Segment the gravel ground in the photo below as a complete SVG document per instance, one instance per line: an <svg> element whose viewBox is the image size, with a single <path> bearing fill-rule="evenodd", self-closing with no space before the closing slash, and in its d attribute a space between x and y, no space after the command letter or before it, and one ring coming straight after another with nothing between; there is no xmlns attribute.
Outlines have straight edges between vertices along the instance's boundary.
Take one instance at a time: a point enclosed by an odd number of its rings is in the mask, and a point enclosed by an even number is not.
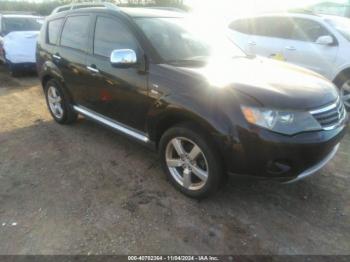
<svg viewBox="0 0 350 262"><path fill-rule="evenodd" d="M4 68L0 68L0 254L204 254L350 254L350 131L346 136L336 157L318 175L296 184L286 185L264 181L249 181L231 177L225 188L212 198L200 202L186 198L175 190L166 180L159 165L157 155L140 145L84 119L71 126L61 126L53 122L47 110L42 91L36 76L26 76L16 79L11 78Z"/></svg>

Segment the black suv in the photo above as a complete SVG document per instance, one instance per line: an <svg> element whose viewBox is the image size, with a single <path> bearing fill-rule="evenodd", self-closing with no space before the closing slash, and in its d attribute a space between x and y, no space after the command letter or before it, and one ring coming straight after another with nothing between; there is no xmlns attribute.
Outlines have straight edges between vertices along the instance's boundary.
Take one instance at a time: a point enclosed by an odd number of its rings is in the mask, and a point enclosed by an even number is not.
<svg viewBox="0 0 350 262"><path fill-rule="evenodd" d="M108 6L76 9L56 13L48 17L42 29L37 51L37 65L49 109L54 119L61 124L69 124L75 122L79 114L109 127L159 151L162 165L170 180L179 190L191 197L205 197L217 190L228 173L241 174L274 179L284 182L296 181L314 173L324 166L335 154L346 129L348 117L336 88L322 77L312 72L280 62L248 57L220 32L209 32L208 28L180 13L150 9L122 8Z"/></svg>

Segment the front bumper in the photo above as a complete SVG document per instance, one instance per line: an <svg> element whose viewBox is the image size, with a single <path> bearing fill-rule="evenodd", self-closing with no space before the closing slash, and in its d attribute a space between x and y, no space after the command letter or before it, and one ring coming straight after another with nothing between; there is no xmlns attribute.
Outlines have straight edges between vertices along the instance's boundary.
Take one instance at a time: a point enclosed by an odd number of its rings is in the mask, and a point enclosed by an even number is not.
<svg viewBox="0 0 350 262"><path fill-rule="evenodd" d="M335 155L339 147L339 144L347 131L347 122L333 130L303 133L293 136L286 136L261 129L257 127L253 127L249 130L241 128L238 133L239 137L236 142L231 144L225 155L225 159L226 167L229 173L272 179L282 182L295 182L313 174L326 165Z"/></svg>
<svg viewBox="0 0 350 262"><path fill-rule="evenodd" d="M285 182L285 184L289 184L294 183L300 180L302 180L314 174L324 167L329 161L333 159L333 158L336 154L339 148L340 144L337 144L334 148L322 161L315 165L309 168L300 174L295 178L289 181Z"/></svg>

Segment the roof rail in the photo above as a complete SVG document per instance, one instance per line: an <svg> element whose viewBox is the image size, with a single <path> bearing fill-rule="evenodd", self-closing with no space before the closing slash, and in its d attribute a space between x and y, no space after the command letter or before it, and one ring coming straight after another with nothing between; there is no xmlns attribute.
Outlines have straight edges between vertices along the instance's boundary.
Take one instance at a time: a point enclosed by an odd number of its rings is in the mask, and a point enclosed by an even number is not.
<svg viewBox="0 0 350 262"><path fill-rule="evenodd" d="M81 3L77 3L66 5L60 6L54 9L51 14L53 14L71 10L78 9L86 8L99 7L104 7L111 10L120 10L118 6L112 3L106 2L83 2Z"/></svg>

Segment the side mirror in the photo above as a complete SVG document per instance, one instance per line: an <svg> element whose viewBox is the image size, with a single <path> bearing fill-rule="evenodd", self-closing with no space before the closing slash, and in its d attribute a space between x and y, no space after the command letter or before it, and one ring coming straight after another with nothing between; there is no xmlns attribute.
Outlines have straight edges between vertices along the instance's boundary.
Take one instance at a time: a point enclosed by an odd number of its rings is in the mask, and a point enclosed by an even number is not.
<svg viewBox="0 0 350 262"><path fill-rule="evenodd" d="M316 41L316 44L325 45L333 45L334 43L334 38L332 36L328 35L324 36L319 37Z"/></svg>
<svg viewBox="0 0 350 262"><path fill-rule="evenodd" d="M116 49L118 50L113 50L110 57L110 61L113 66L118 67L129 67L133 65L137 64L137 56L135 51L130 49Z"/></svg>

